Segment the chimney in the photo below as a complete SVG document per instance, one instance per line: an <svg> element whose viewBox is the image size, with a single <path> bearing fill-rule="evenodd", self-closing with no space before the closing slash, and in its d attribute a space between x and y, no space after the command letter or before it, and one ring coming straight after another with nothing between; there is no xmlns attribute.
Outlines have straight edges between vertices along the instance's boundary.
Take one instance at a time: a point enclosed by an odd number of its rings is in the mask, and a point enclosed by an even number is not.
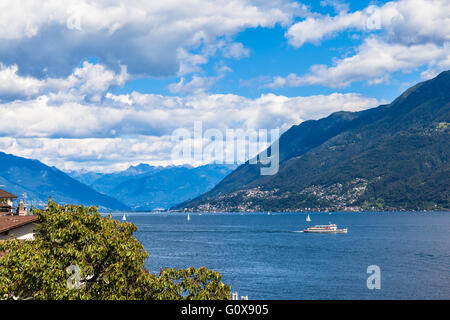
<svg viewBox="0 0 450 320"><path fill-rule="evenodd" d="M20 199L19 202L19 204L17 208L17 214L20 215L27 215L27 211L26 207L25 207L22 199Z"/></svg>

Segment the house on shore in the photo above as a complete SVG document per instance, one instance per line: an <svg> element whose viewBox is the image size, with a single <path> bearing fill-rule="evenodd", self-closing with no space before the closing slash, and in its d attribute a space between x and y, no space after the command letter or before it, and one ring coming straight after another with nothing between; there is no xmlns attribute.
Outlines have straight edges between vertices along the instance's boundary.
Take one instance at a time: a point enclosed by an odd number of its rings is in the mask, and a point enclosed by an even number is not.
<svg viewBox="0 0 450 320"><path fill-rule="evenodd" d="M36 225L38 218L36 215L29 215L24 205L22 200L20 200L16 210L14 210L13 201L18 197L4 190L0 189L0 240L7 240L13 238L22 240L29 239L34 239L33 231Z"/></svg>
<svg viewBox="0 0 450 320"><path fill-rule="evenodd" d="M34 229L39 218L35 215L22 216L16 215L5 215L0 217L0 241L3 240L15 239L24 240L34 240Z"/></svg>
<svg viewBox="0 0 450 320"><path fill-rule="evenodd" d="M18 197L2 189L0 189L0 216L7 214L11 214L13 211L13 201Z"/></svg>
<svg viewBox="0 0 450 320"><path fill-rule="evenodd" d="M13 214L22 215L27 215L28 213L27 209L24 205L23 201L19 199L19 203L15 212L14 211L14 200L17 199L17 196L6 191L2 189L0 189L0 216L5 215Z"/></svg>

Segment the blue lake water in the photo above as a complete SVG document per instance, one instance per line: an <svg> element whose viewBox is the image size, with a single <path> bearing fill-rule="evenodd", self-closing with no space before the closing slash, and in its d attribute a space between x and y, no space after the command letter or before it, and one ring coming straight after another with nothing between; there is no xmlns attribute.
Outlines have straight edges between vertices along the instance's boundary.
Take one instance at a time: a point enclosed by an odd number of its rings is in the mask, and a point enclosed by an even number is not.
<svg viewBox="0 0 450 320"><path fill-rule="evenodd" d="M332 213L313 213L309 224L305 220L306 215L301 213L256 213L190 214L191 220L187 221L185 214L179 213L172 214L130 213L126 220L137 224L136 238L143 243L150 256L145 265L154 273L159 273L160 267L174 267L179 268L204 266L222 273L224 283L230 284L240 295L248 295L250 299L450 299L450 213ZM330 221L349 230L347 234L312 234L297 232L311 224L326 224ZM368 277L367 270L368 265L378 265L381 270L381 289L368 290L366 283ZM112 216L119 219L123 214Z"/></svg>

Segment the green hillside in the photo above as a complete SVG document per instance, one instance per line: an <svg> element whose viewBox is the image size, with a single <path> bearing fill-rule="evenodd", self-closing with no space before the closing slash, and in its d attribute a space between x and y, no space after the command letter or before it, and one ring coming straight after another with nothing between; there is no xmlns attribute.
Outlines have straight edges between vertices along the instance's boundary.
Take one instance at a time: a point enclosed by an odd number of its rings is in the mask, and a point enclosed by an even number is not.
<svg viewBox="0 0 450 320"><path fill-rule="evenodd" d="M338 112L318 121L308 121L292 127L280 137L280 168L278 174L271 176L261 176L257 165L244 164L229 175L212 190L193 200L179 205L177 209L224 211L283 211L330 210L448 210L450 206L449 128L450 122L450 71L445 71L435 78L418 84L408 90L390 104L359 112Z"/></svg>

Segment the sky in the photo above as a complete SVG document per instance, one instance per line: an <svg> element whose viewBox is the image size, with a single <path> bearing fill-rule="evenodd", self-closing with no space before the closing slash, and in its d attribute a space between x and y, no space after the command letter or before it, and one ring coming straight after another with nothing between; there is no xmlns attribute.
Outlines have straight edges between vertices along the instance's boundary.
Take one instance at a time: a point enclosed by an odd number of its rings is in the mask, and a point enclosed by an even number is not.
<svg viewBox="0 0 450 320"><path fill-rule="evenodd" d="M349 1L333 0L309 1L271 0L176 0L155 1L133 0L2 0L0 6L0 151L38 160L66 171L83 170L102 172L118 171L140 163L159 165L182 164L173 162L174 132L182 127L193 131L194 121L201 121L204 130L212 129L224 132L228 129L261 130L279 129L280 133L305 120L318 119L338 110L359 111L392 101L407 88L450 68L450 0ZM181 162L196 165L212 160L206 158Z"/></svg>

